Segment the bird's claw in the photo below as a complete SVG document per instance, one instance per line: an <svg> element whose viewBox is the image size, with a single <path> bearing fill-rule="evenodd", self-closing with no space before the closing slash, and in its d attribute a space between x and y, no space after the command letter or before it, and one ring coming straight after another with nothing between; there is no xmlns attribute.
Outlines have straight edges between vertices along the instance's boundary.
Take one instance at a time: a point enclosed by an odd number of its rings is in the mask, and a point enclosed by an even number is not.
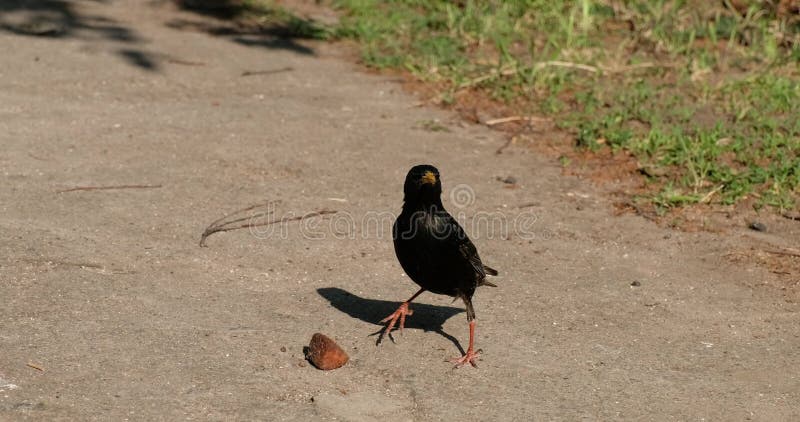
<svg viewBox="0 0 800 422"><path fill-rule="evenodd" d="M482 351L481 349L474 351L472 349L468 349L464 356L457 358L450 359L449 362L456 364L454 368L459 368L464 365L468 363L473 367L477 368L477 365L475 361Z"/></svg>
<svg viewBox="0 0 800 422"><path fill-rule="evenodd" d="M380 321L380 323L388 323L386 327L382 330L377 342L380 343L385 335L388 335L394 341L390 334L392 330L399 320L398 329L402 333L404 326L406 316L412 315L413 311L409 309L409 305L408 302L403 302L395 312Z"/></svg>

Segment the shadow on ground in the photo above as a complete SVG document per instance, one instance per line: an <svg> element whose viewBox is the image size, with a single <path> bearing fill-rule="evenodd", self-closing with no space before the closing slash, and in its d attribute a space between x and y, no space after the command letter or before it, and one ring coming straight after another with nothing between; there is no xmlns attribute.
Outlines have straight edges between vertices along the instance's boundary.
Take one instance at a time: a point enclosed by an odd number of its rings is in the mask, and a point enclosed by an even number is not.
<svg viewBox="0 0 800 422"><path fill-rule="evenodd" d="M231 41L245 46L287 50L304 55L315 55L314 50L299 43L299 39L318 39L326 37L326 30L309 20L300 18L280 8L267 6L260 3L240 0L154 0L148 3L142 2L141 7L161 7L165 4L174 2L178 8L198 15L197 19L176 18L167 22L167 26L179 30L195 30L226 38ZM79 38L89 42L101 40L114 42L114 52L128 64L149 71L159 71L162 57L141 47L149 41L144 39L134 30L110 18L83 12L80 3L63 0L0 0L0 31L28 37L67 38ZM108 0L93 0L92 3L103 4Z"/></svg>
<svg viewBox="0 0 800 422"><path fill-rule="evenodd" d="M395 311L401 302L397 301L390 301L362 298L340 288L329 287L317 289L318 294L327 300L336 309L362 321L381 326L380 330L371 334L379 337L383 325L380 321ZM412 302L410 309L415 312L406 319L405 329L421 329L427 332L431 331L439 334L451 341L463 355L464 350L458 340L453 336L445 332L442 327L443 323L456 314L463 313L464 309L446 306L437 306Z"/></svg>
<svg viewBox="0 0 800 422"><path fill-rule="evenodd" d="M269 6L259 3L240 0L175 0L178 7L184 10L208 17L214 17L215 21L184 19L174 19L166 24L173 29L202 31L216 36L228 37L231 41L247 46L289 50L303 55L315 55L314 50L297 42L302 39L321 39L327 36L327 30L312 21L298 17L277 6Z"/></svg>
<svg viewBox="0 0 800 422"><path fill-rule="evenodd" d="M158 71L158 63L154 56L137 46L145 42L136 32L107 17L79 13L74 2L58 0L1 0L0 5L0 32L6 32L24 36L58 38L82 38L88 40L99 39L113 41L121 45L115 52L128 63L149 71ZM101 0L93 0L97 3L106 3Z"/></svg>

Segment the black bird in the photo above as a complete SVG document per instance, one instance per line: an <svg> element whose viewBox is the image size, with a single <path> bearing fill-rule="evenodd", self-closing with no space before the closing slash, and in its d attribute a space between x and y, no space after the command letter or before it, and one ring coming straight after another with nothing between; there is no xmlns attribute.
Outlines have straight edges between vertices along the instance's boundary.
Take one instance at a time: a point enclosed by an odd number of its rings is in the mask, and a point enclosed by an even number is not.
<svg viewBox="0 0 800 422"><path fill-rule="evenodd" d="M397 257L402 267L411 279L422 288L409 299L400 305L397 310L382 321L388 323L381 336L389 334L399 319L399 330L403 329L406 316L413 314L408 304L424 291L460 298L465 302L470 334L468 349L463 357L452 359L457 368L467 363L476 366L475 361L481 350L474 351L475 314L471 300L476 288L483 285L496 286L485 279L487 275L497 276L497 271L483 265L475 247L459 224L445 209L441 201L442 187L438 170L430 165L417 165L408 172L404 186L404 206L393 227L394 246Z"/></svg>

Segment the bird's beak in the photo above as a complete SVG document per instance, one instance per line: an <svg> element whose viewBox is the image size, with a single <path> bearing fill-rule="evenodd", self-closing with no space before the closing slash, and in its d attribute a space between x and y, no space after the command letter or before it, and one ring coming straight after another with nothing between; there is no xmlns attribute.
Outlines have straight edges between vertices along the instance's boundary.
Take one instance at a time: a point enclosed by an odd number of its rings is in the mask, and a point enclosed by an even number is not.
<svg viewBox="0 0 800 422"><path fill-rule="evenodd" d="M428 184L435 185L436 183L436 177L434 173L430 171L426 171L423 175L421 179L423 184Z"/></svg>

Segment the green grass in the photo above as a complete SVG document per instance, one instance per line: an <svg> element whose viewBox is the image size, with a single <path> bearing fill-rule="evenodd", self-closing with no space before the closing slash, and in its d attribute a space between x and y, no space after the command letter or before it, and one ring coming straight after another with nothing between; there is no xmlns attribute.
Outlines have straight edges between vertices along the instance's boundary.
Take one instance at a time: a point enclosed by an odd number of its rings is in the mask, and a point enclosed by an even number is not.
<svg viewBox="0 0 800 422"><path fill-rule="evenodd" d="M724 2L663 0L647 1L563 1L525 0L507 1L337 0L333 4L342 14L341 24L330 32L337 37L357 39L365 64L376 68L404 68L423 80L442 86L441 101L454 103L462 94L485 95L523 114L548 114L573 135L578 149L630 151L647 171L653 190L643 198L662 210L699 203L732 204L746 197L756 197L758 206L768 205L783 209L796 207L800 189L800 80L798 74L800 55L800 17L771 8L772 2L752 0L747 10L736 10Z"/></svg>

